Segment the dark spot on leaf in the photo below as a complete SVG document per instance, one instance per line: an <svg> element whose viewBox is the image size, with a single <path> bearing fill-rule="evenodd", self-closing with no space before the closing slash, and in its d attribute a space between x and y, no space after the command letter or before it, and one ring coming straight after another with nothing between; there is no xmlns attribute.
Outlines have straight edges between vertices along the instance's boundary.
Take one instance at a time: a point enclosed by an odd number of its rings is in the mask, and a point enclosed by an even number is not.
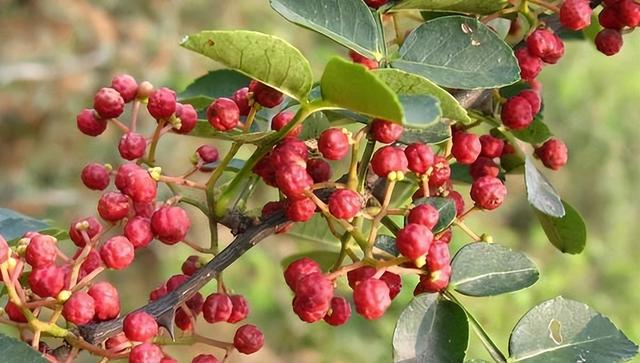
<svg viewBox="0 0 640 363"><path fill-rule="evenodd" d="M208 39L207 41L207 45L210 46L214 46L215 44L215 43L212 39Z"/></svg>

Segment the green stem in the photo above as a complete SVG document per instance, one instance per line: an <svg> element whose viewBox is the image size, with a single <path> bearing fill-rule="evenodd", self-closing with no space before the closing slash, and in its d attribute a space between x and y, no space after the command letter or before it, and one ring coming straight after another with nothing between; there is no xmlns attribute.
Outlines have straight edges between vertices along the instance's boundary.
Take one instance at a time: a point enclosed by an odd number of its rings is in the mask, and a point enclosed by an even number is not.
<svg viewBox="0 0 640 363"><path fill-rule="evenodd" d="M359 163L358 178L358 192L362 193L363 192L366 179L369 162L372 156L376 144L375 140L368 140Z"/></svg>
<svg viewBox="0 0 640 363"><path fill-rule="evenodd" d="M344 233L342 237L340 239L341 244L341 248L340 253L338 258L331 269L331 271L334 271L338 269L342 265L344 261L347 256L347 253L348 247L352 237L349 233Z"/></svg>
<svg viewBox="0 0 640 363"><path fill-rule="evenodd" d="M443 294L445 297L459 305L463 310L471 323L473 329L476 334L480 339L482 343L496 363L506 363L507 359L505 356L475 317L468 311L465 307L449 290L445 290Z"/></svg>
<svg viewBox="0 0 640 363"><path fill-rule="evenodd" d="M166 125L166 121L164 120L160 120L156 128L152 137L152 140L150 144L149 152L147 158L147 162L152 165L155 163L155 158L156 150L159 140L162 135L161 132L165 125Z"/></svg>

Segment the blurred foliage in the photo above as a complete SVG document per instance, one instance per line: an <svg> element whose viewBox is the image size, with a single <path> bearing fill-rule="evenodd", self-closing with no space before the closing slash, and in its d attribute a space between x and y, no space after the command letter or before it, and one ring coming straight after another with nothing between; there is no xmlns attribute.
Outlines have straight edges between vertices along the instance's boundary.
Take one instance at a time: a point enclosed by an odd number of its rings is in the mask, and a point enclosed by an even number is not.
<svg viewBox="0 0 640 363"><path fill-rule="evenodd" d="M116 134L112 129L99 139L90 139L75 131L75 113L91 104L94 91L106 84L115 73L126 72L157 84L182 89L191 80L219 66L177 46L183 35L205 29L251 29L284 37L308 56L317 75L332 54L347 54L322 37L289 24L270 9L266 0L225 1L217 0L170 1L160 0L131 1L63 0L54 1L0 0L0 206L66 224L75 216L94 213L98 195L83 188L78 176L83 164L93 161L117 163ZM563 255L549 244L526 202L523 183L516 175L508 180L510 195L504 209L469 219L469 225L479 232L491 233L496 241L527 253L539 266L543 275L538 283L524 292L491 298L463 299L502 347L506 347L509 332L521 315L539 302L560 294L587 303L613 320L633 341L640 341L640 294L637 262L640 258L636 237L640 232L640 193L640 142L638 96L640 92L640 44L637 33L628 35L622 52L613 58L603 57L588 43L569 43L566 56L559 65L546 67L541 77L544 86L545 122L568 144L571 153L569 165L560 173L547 173L563 196L583 214L588 223L589 237L585 253L577 256ZM303 362L307 363L350 362L390 362L392 328L403 306L409 301L415 280L405 281L406 289L383 320L368 323L356 316L344 327L336 329L323 324L307 325L297 319L290 309L291 296L282 278L279 261L288 255L305 250L337 248L329 244L313 244L278 235L266 241L225 273L230 288L249 297L253 312L249 320L260 325L267 335L267 348L254 356L237 356L233 362ZM125 311L145 302L147 293L178 270L188 251L158 244L140 254L137 263L126 274L112 274L120 290ZM202 140L170 137L162 142L159 158L170 172L184 170L189 157ZM204 241L207 237L206 222L194 212L193 241ZM228 326L216 325L205 328L204 334L229 337L233 332ZM204 347L175 350L178 360L187 361ZM488 358L478 341L472 339L469 357ZM455 234L454 249L466 242L465 235Z"/></svg>

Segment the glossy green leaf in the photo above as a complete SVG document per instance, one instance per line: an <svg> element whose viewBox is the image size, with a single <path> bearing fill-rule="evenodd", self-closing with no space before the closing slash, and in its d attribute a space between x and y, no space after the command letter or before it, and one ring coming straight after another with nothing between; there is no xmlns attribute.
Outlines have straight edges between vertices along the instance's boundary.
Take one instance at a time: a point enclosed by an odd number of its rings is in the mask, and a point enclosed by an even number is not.
<svg viewBox="0 0 640 363"><path fill-rule="evenodd" d="M10 241L20 237L26 232L33 231L41 231L50 228L48 224L44 222L27 216L9 209L4 208L0 208L0 235L2 235L6 241Z"/></svg>
<svg viewBox="0 0 640 363"><path fill-rule="evenodd" d="M404 125L409 128L422 130L425 129L439 121L441 116L441 112L439 101L431 95L400 95L399 100L404 111L405 117Z"/></svg>
<svg viewBox="0 0 640 363"><path fill-rule="evenodd" d="M442 110L442 116L446 118L454 120L467 124L472 122L466 111L451 94L429 80L416 74L408 73L401 70L388 68L383 68L373 71L377 76L399 95L430 95L438 99Z"/></svg>
<svg viewBox="0 0 640 363"><path fill-rule="evenodd" d="M239 72L233 70L223 69L221 70L211 71L195 80L178 95L179 102L183 103L192 104L196 109L200 110L206 108L215 98L224 97L231 97L236 90L249 85L251 79Z"/></svg>
<svg viewBox="0 0 640 363"><path fill-rule="evenodd" d="M335 251L319 250L317 251L305 252L291 255L285 258L281 262L281 266L285 268L294 261L304 257L307 257L317 262L321 266L323 270L329 270L337 260L339 256L339 253Z"/></svg>
<svg viewBox="0 0 640 363"><path fill-rule="evenodd" d="M470 184L472 184L474 180L470 173L470 169L468 165L464 165L457 163L453 163L455 164L450 165L451 173L451 179L455 181Z"/></svg>
<svg viewBox="0 0 640 363"><path fill-rule="evenodd" d="M398 122L402 122L404 118L404 111L396 93L363 66L338 58L333 58L327 65L321 79L322 98L337 107L343 108L370 116Z"/></svg>
<svg viewBox="0 0 640 363"><path fill-rule="evenodd" d="M543 213L555 217L562 217L565 213L565 211L560 197L555 189L551 184L537 168L530 157L525 157L525 181L528 201L534 208Z"/></svg>
<svg viewBox="0 0 640 363"><path fill-rule="evenodd" d="M437 122L424 129L405 128L398 142L408 145L414 143L422 143L434 145L435 144L439 144L451 138L451 130L450 126L443 122Z"/></svg>
<svg viewBox="0 0 640 363"><path fill-rule="evenodd" d="M561 297L557 297L540 304L533 308L523 316L512 331L509 343L510 362L545 363L578 362L620 362L632 359L638 352L638 346L628 339L609 319L582 303Z"/></svg>
<svg viewBox="0 0 640 363"><path fill-rule="evenodd" d="M250 77L269 85L298 100L305 99L311 89L313 82L313 76L309 62L297 49L282 39L261 33L249 31L204 31L187 36L181 43L182 46L215 60Z"/></svg>
<svg viewBox="0 0 640 363"><path fill-rule="evenodd" d="M396 245L396 239L391 236L380 234L376 236L374 244L375 247L380 249L394 256L399 256L399 252Z"/></svg>
<svg viewBox="0 0 640 363"><path fill-rule="evenodd" d="M394 363L422 363L441 362L454 363L463 362L469 341L469 329L467 317L463 309L455 303L444 299L438 294L422 294L415 297L401 314L397 322L393 337Z"/></svg>
<svg viewBox="0 0 640 363"><path fill-rule="evenodd" d="M311 1L289 0L270 0L271 7L289 21L320 33L342 45L370 58L380 59L382 55L380 48L382 40L381 33L373 14L362 0L317 0Z"/></svg>
<svg viewBox="0 0 640 363"><path fill-rule="evenodd" d="M12 337L7 336L3 334L0 334L0 357L4 357L2 360L6 362L19 363L48 363L49 361L43 357L43 355L35 350L25 343Z"/></svg>
<svg viewBox="0 0 640 363"><path fill-rule="evenodd" d="M414 9L425 10L431 10L457 12L479 14L491 14L505 7L509 3L505 0L403 0L393 7L392 10L410 10Z"/></svg>
<svg viewBox="0 0 640 363"><path fill-rule="evenodd" d="M432 230L434 234L440 232L444 230L452 224L456 216L456 209L455 204L452 199L440 197L428 197L426 198L421 198L414 201L413 204L417 206L417 205L428 204L434 207L439 213L439 218L437 223Z"/></svg>
<svg viewBox="0 0 640 363"><path fill-rule="evenodd" d="M520 79L518 64L511 48L496 34L476 19L462 16L447 16L428 21L417 28L407 37L399 52L400 58L392 63L392 67L423 76L442 86L461 89L495 88L514 83Z"/></svg>
<svg viewBox="0 0 640 363"><path fill-rule="evenodd" d="M534 145L543 143L547 140L552 137L552 133L548 127L543 121L541 116L539 113L534 120L526 129L518 131L515 130L511 131L515 137L530 144Z"/></svg>
<svg viewBox="0 0 640 363"><path fill-rule="evenodd" d="M551 243L563 253L578 254L584 250L586 244L587 232L585 222L579 213L570 205L566 202L562 201L565 212L564 216L560 218L550 216L541 212L534 210L546 235Z"/></svg>
<svg viewBox="0 0 640 363"><path fill-rule="evenodd" d="M193 130L188 134L191 136L197 137L217 139L231 141L242 141L246 143L255 143L261 141L269 135L273 133L273 131L268 131L244 133L238 129L222 132L215 129L205 120L199 120Z"/></svg>
<svg viewBox="0 0 640 363"><path fill-rule="evenodd" d="M521 290L534 284L539 279L539 272L536 266L527 256L520 252L514 251L495 243L477 242L464 246L454 257L452 261L452 273L450 281L450 286L462 294L472 296L491 296Z"/></svg>
<svg viewBox="0 0 640 363"><path fill-rule="evenodd" d="M308 118L304 120L302 130L299 136L301 140L317 139L324 130L330 128L330 124L329 120L326 115L322 112L316 112L311 114Z"/></svg>
<svg viewBox="0 0 640 363"><path fill-rule="evenodd" d="M327 224L322 215L317 213L309 221L302 223L296 223L287 233L287 234L296 238L301 238L312 242L335 245L339 245L340 241L333 235L327 226Z"/></svg>

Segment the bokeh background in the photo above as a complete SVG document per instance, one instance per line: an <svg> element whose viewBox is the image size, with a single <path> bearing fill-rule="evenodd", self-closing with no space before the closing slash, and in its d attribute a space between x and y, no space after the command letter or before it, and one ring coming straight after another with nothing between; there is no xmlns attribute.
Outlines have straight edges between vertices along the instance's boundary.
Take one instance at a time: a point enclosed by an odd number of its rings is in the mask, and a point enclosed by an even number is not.
<svg viewBox="0 0 640 363"><path fill-rule="evenodd" d="M59 0L55 1L0 0L0 205L65 226L74 217L92 214L99 194L83 189L78 174L85 163L95 161L117 163L117 131L111 129L97 140L81 135L75 128L75 113L91 104L94 91L107 84L115 73L125 72L154 83L182 90L192 79L220 66L177 45L184 34L206 29L249 29L274 34L291 42L310 59L317 75L330 56L347 52L320 36L288 23L269 8L267 0L222 1L218 0L168 1L162 0L118 1ZM479 232L490 232L498 242L528 253L543 271L540 282L521 293L481 299L463 299L505 350L510 330L525 311L542 301L559 295L585 302L612 319L633 341L640 342L640 271L638 267L640 224L640 106L640 44L637 34L629 34L622 52L613 58L605 58L586 42L569 43L566 56L558 65L545 68L540 78L544 84L545 120L570 147L570 163L561 173L547 173L563 196L581 212L587 221L589 236L585 252L579 256L563 255L550 245L526 203L521 178L512 176L508 183L510 194L504 209L468 220L470 225ZM405 281L408 286L384 319L368 323L355 316L345 327L334 329L323 324L309 325L300 322L290 310L290 294L281 276L280 260L303 249L332 249L332 245L315 245L290 237L271 237L228 270L225 276L232 289L249 297L252 309L250 321L262 327L267 337L267 347L253 356L234 356L231 362L262 362L349 363L391 361L391 339L394 323L404 305L409 301L415 281ZM178 271L189 250L156 245L138 256L137 263L125 273L110 276L120 289L125 312L145 302L147 292ZM193 150L204 140L170 136L164 142L159 157L168 170L183 171ZM189 362L197 352L222 353L204 346L168 350L181 362ZM229 338L233 330L223 324L204 326L203 334ZM206 241L207 233L203 220L194 213L192 239ZM472 338L469 357L489 358L477 340ZM455 234L454 249L466 241L464 235ZM86 356L82 361L96 361Z"/></svg>

